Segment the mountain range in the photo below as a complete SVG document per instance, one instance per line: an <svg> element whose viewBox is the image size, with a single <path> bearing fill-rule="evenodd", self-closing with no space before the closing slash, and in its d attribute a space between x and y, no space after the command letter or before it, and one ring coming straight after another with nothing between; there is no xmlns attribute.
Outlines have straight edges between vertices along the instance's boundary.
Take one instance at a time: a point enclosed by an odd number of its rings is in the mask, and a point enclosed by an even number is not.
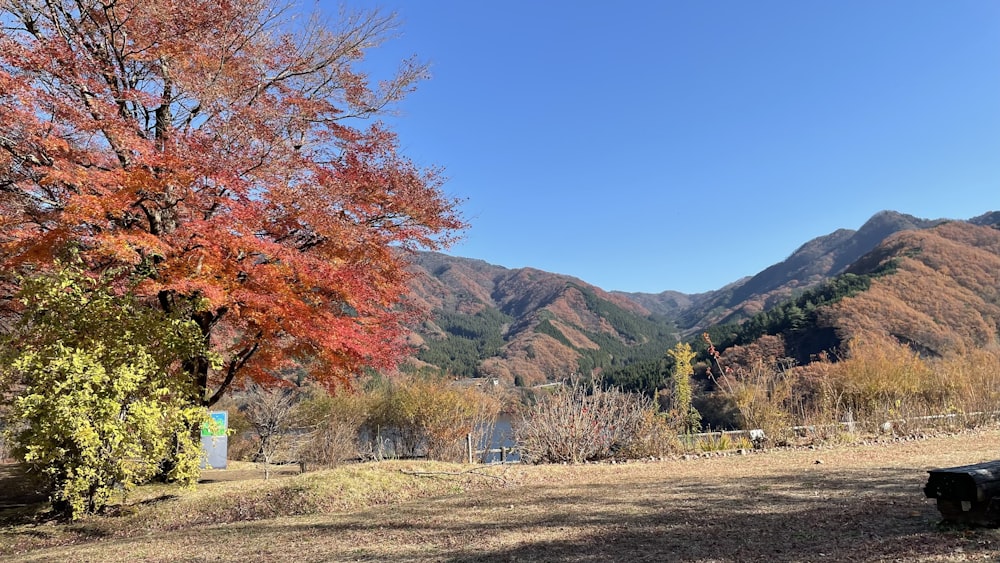
<svg viewBox="0 0 1000 563"><path fill-rule="evenodd" d="M636 363L657 361L674 342L711 329L734 344L782 327L774 311L792 311L798 299L809 315L796 325L795 338L788 339L789 355L806 359L820 347L834 346L859 330L881 328L925 353L939 354L964 346L981 346L996 342L1000 319L1000 212L991 212L966 221L922 219L891 211L874 214L859 230L842 229L808 241L781 262L717 290L693 295L668 290L658 294L607 291L579 279L530 268L509 269L477 260L427 252L413 254L412 304L431 314L409 336L416 352L407 369L443 370L458 377L496 377L510 384L534 385L576 374L614 371ZM819 299L825 285L839 281L841 288L852 288L850 295L836 293L836 300ZM807 335L806 326L817 333Z"/></svg>

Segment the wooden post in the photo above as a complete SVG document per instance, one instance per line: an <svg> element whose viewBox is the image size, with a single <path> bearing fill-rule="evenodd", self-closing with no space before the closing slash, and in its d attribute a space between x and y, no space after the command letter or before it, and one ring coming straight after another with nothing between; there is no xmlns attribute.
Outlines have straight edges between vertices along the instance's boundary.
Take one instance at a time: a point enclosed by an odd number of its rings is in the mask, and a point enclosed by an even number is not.
<svg viewBox="0 0 1000 563"><path fill-rule="evenodd" d="M500 454L501 454L500 458L501 464L506 463L507 457L507 448L505 447L501 447Z"/></svg>
<svg viewBox="0 0 1000 563"><path fill-rule="evenodd" d="M468 433L466 441L468 457L468 463L471 464L473 463L473 448L472 433Z"/></svg>

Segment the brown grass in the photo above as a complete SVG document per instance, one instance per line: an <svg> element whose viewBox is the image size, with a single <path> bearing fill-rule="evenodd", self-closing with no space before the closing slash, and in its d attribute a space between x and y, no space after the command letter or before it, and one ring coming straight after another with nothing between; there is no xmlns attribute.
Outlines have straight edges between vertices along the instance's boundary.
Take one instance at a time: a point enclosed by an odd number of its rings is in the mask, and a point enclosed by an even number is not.
<svg viewBox="0 0 1000 563"><path fill-rule="evenodd" d="M94 518L80 525L44 523L11 525L0 534L0 559L15 561L213 560L218 561L659 561L993 561L1000 558L1000 530L942 528L935 506L921 494L929 469L997 459L1000 448L1000 429L901 441L887 441L819 449L780 450L747 455L622 464L532 466L486 469L505 479L508 486L498 487L499 479L444 473L464 471L468 466L416 463L370 464L343 469L275 480L211 484L195 492L131 506L134 515ZM277 503L293 507L288 492L314 496L301 516L262 515L261 520L173 527L169 524L199 517L184 512L267 488ZM339 484L351 487L325 496L328 486ZM419 477L399 470L437 472Z"/></svg>

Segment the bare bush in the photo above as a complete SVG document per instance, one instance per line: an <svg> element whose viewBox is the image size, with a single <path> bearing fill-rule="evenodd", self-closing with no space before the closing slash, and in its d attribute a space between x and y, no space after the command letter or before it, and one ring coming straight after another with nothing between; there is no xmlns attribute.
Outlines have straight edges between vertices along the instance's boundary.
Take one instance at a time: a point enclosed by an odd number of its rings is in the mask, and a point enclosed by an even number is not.
<svg viewBox="0 0 1000 563"><path fill-rule="evenodd" d="M308 432L306 437L300 448L300 462L326 467L330 467L360 457L359 444L362 430L368 415L369 396L345 389L336 395L330 395L324 390L318 389L311 392L296 408L295 417L298 426Z"/></svg>
<svg viewBox="0 0 1000 563"><path fill-rule="evenodd" d="M281 387L277 388L265 388L254 383L249 389L247 401L244 411L246 418L258 439L257 460L263 462L265 479L269 478L269 467L279 449L294 450L293 443L299 435L292 431L293 421L292 413L299 396L293 389Z"/></svg>
<svg viewBox="0 0 1000 563"><path fill-rule="evenodd" d="M583 462L606 459L625 454L649 422L646 417L654 410L652 400L642 395L627 393L615 388L606 390L574 380L566 389L543 397L532 407L523 412L521 423L515 427L515 438L520 447L522 460L529 463Z"/></svg>

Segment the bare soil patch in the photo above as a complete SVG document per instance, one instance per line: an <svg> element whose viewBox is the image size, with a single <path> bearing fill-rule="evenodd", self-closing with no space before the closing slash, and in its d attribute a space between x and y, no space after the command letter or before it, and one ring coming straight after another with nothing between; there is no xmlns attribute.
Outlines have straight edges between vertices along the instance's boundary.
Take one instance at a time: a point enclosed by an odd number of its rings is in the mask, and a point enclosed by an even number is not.
<svg viewBox="0 0 1000 563"><path fill-rule="evenodd" d="M507 487L477 487L465 478L441 474L421 478L457 482L456 490L428 498L381 504L376 500L359 509L213 525L77 539L76 544L6 554L14 561L214 560L219 561L443 561L466 562L553 561L595 562L600 561L991 561L1000 560L1000 530L942 527L934 503L921 493L928 469L1000 459L1000 431L991 430L906 441L887 441L819 449L781 450L747 455L621 464L509 467L501 474ZM11 534L39 533L38 529L7 530Z"/></svg>

